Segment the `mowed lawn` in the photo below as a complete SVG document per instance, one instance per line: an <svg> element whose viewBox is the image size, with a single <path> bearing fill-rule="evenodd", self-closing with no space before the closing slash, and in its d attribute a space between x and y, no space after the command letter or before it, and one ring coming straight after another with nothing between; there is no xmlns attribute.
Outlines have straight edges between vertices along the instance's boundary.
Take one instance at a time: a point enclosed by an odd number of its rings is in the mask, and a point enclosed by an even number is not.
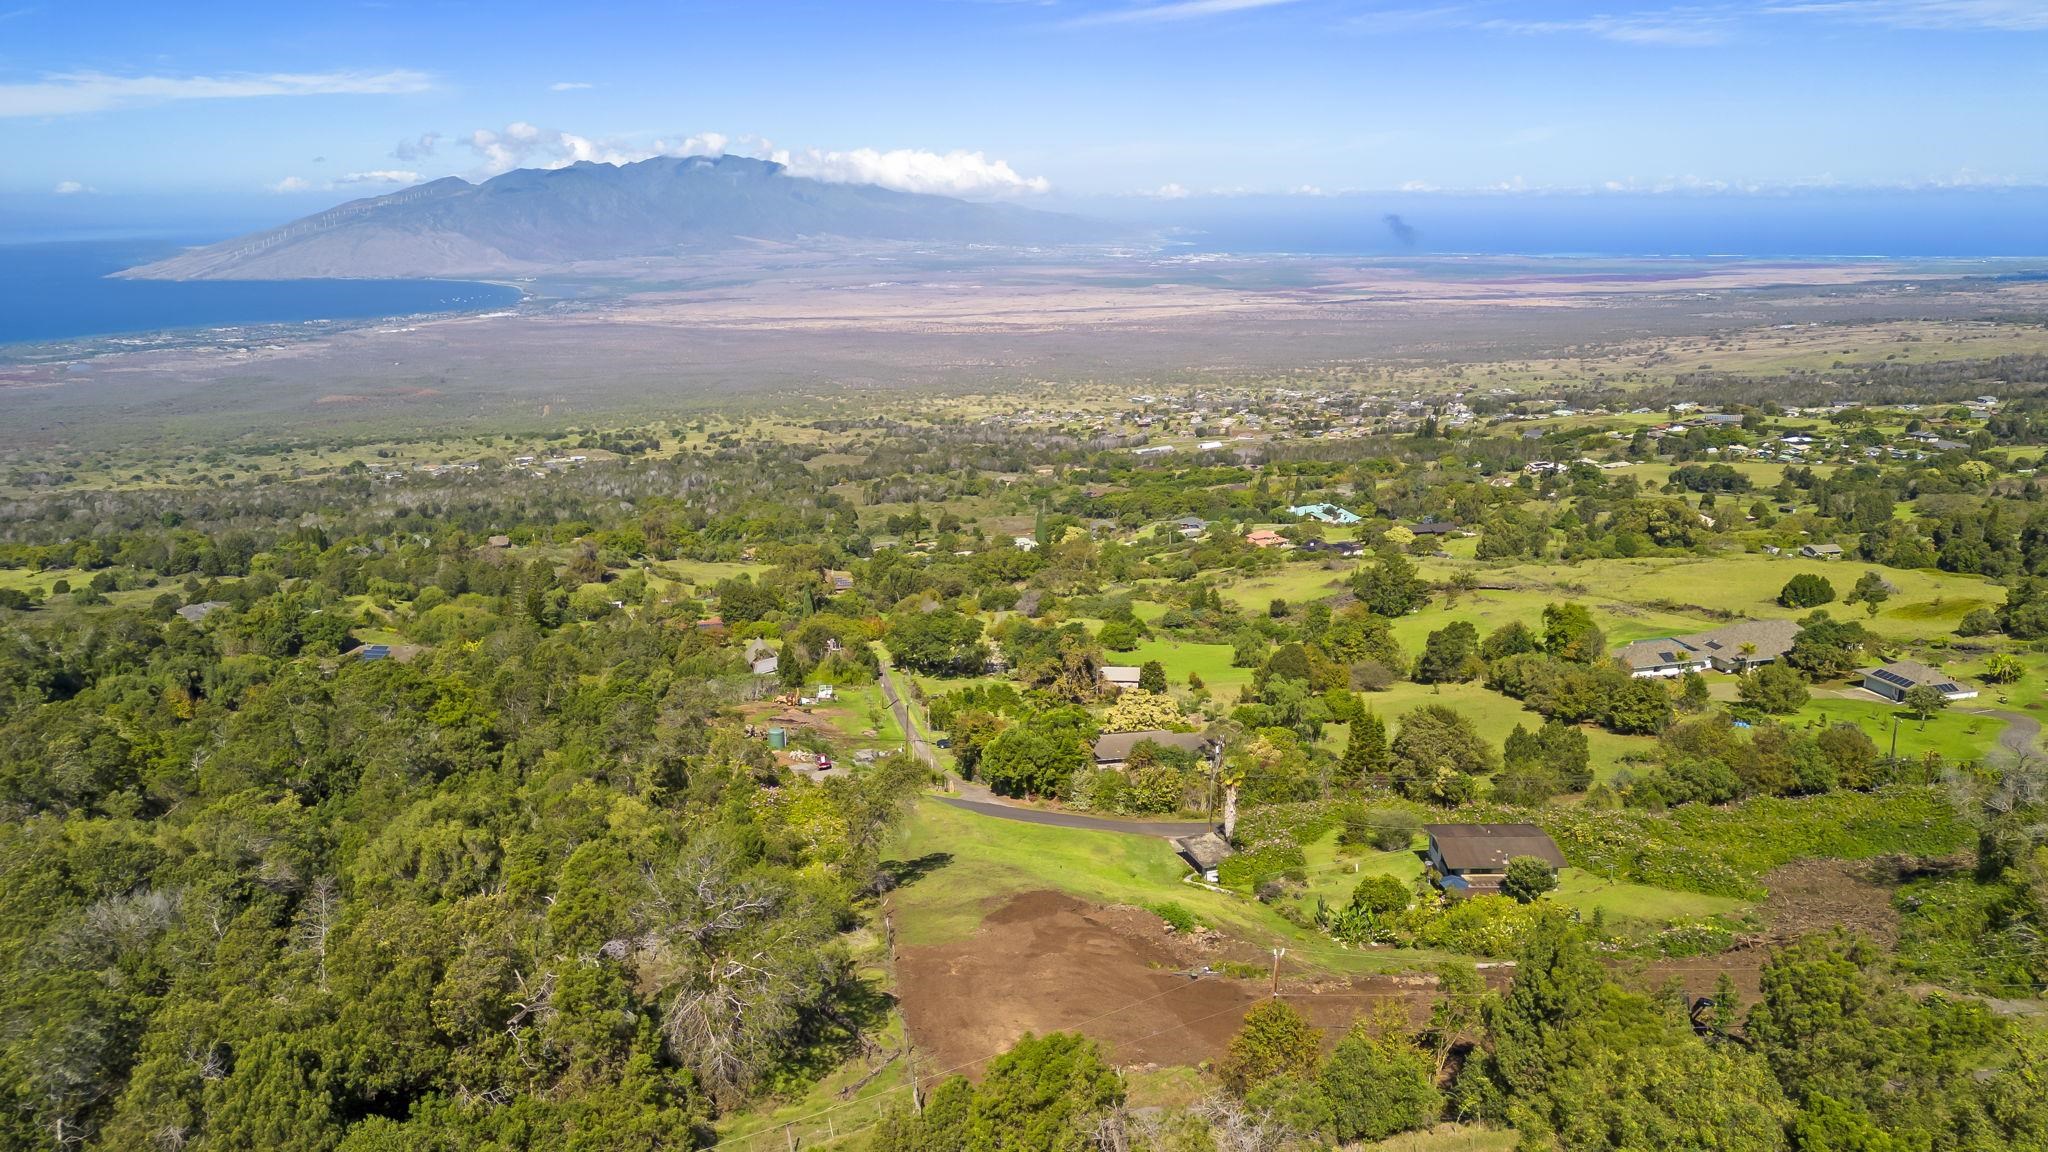
<svg viewBox="0 0 2048 1152"><path fill-rule="evenodd" d="M1984 699L1959 701L1924 722L1915 719L1901 707L1873 697L1839 699L1815 696L1806 707L1786 721L1793 724L1846 722L1856 724L1876 745L1881 756L1889 754L1895 727L1899 757L1916 760L1931 750L1950 762L1986 758L1994 752L2007 723L1982 711L1987 706Z"/></svg>
<svg viewBox="0 0 2048 1152"><path fill-rule="evenodd" d="M1114 664L1140 666L1155 659L1161 664L1171 687L1185 687L1191 673L1199 676L1204 685L1212 692L1232 691L1251 682L1255 669L1232 667L1234 652L1232 645L1190 643L1167 639L1154 639L1142 642L1134 650L1127 652L1105 652L1105 661Z"/></svg>
<svg viewBox="0 0 2048 1152"><path fill-rule="evenodd" d="M1320 934L1292 925L1262 903L1181 882L1188 870L1164 838L1049 827L958 810L929 797L919 801L893 846L892 857L903 861L931 860L931 870L893 892L899 944L912 946L942 943L967 937L1010 895L1054 889L1097 904L1145 906L1171 900L1185 906L1200 920L1233 937L1262 946L1284 945L1311 965L1339 972L1406 970L1450 958L1433 951L1371 952L1347 949Z"/></svg>

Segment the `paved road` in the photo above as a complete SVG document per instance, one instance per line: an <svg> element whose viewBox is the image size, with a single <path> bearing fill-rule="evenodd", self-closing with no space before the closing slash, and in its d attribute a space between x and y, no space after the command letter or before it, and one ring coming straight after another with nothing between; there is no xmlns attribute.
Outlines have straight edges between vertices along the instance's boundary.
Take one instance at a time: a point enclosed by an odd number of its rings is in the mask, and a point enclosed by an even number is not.
<svg viewBox="0 0 2048 1152"><path fill-rule="evenodd" d="M1214 825L1202 822L1150 821L1122 820L1043 810L1015 805L995 800L972 799L960 797L941 797L939 801L954 807L992 817L1028 823L1074 829L1176 838L1214 830Z"/></svg>

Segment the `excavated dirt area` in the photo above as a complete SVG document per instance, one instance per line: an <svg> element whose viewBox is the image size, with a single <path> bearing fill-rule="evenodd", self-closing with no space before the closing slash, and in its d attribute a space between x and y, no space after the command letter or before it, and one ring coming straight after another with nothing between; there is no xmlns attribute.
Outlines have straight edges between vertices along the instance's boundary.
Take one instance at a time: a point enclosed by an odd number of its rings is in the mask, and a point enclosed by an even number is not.
<svg viewBox="0 0 2048 1152"><path fill-rule="evenodd" d="M972 1073L1024 1034L1076 1029L1106 1045L1112 1060L1123 1065L1191 1065L1220 1056L1249 1008L1268 993L1268 982L1209 975L1193 980L1189 972L1242 950L1174 938L1152 914L1131 907L1098 907L1056 892L1036 891L1011 897L995 909L971 938L945 944L900 948L895 959L898 993L921 1064ZM1406 999L1419 1022L1434 981L1428 977L1382 976L1308 983L1283 979L1281 991L1334 1041L1355 1019L1388 998Z"/></svg>

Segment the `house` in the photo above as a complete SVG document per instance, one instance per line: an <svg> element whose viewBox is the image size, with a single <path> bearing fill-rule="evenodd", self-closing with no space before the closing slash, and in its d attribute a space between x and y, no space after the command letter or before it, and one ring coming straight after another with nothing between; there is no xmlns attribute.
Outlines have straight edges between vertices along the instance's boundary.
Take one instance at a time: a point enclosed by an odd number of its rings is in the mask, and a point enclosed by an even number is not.
<svg viewBox="0 0 2048 1152"><path fill-rule="evenodd" d="M695 622L694 626L697 631L711 635L718 636L724 635L727 629L722 617L715 615Z"/></svg>
<svg viewBox="0 0 2048 1152"><path fill-rule="evenodd" d="M507 535L500 534L487 537L487 545L492 548L497 549L509 548L512 543L511 538Z"/></svg>
<svg viewBox="0 0 2048 1152"><path fill-rule="evenodd" d="M1248 533L1245 537L1246 542L1257 548L1284 547L1288 542L1276 532L1268 529L1259 529Z"/></svg>
<svg viewBox="0 0 2048 1152"><path fill-rule="evenodd" d="M1198 537L1206 532L1209 522L1198 517L1185 517L1176 522L1177 531L1184 537L1191 539Z"/></svg>
<svg viewBox="0 0 2048 1152"><path fill-rule="evenodd" d="M357 649L356 654L358 658L364 661L377 661L391 658L392 651L389 645L383 644L368 644Z"/></svg>
<svg viewBox="0 0 2048 1152"><path fill-rule="evenodd" d="M1024 551L1032 551L1039 547L1034 537L1020 535L1013 537L1013 544L1016 549Z"/></svg>
<svg viewBox="0 0 2048 1152"><path fill-rule="evenodd" d="M1804 558L1824 560L1837 560L1843 556L1844 551L1839 545L1828 543L1802 545L1798 553Z"/></svg>
<svg viewBox="0 0 2048 1152"><path fill-rule="evenodd" d="M779 669L779 657L773 654L749 661L752 674L759 676L767 676L776 674Z"/></svg>
<svg viewBox="0 0 2048 1152"><path fill-rule="evenodd" d="M1099 676L1102 682L1122 690L1134 690L1138 688L1142 670L1136 666L1125 666L1105 665L1100 669Z"/></svg>
<svg viewBox="0 0 2048 1152"><path fill-rule="evenodd" d="M1798 622L1787 620L1740 621L1718 629L1686 636L1646 639L1623 646L1613 654L1629 668L1631 676L1638 678L1672 678L1687 672L1713 670L1738 674L1779 659L1790 649L1800 630Z"/></svg>
<svg viewBox="0 0 2048 1152"><path fill-rule="evenodd" d="M177 615L189 623L197 624L214 612L229 606L227 602L217 601L206 601L187 605L176 610Z"/></svg>
<svg viewBox="0 0 2048 1152"><path fill-rule="evenodd" d="M849 572L842 570L824 569L822 575L834 594L839 594L851 591L854 585L853 575Z"/></svg>
<svg viewBox="0 0 2048 1152"><path fill-rule="evenodd" d="M1418 537L1427 536L1448 536L1461 534L1464 530L1459 526L1452 523L1431 520L1421 522L1408 526L1408 530Z"/></svg>
<svg viewBox="0 0 2048 1152"><path fill-rule="evenodd" d="M1759 621L1742 621L1709 631L1678 638L1680 642L1701 652L1718 671L1740 674L1760 665L1777 661L1792 647L1800 629L1799 623L1791 620L1763 620Z"/></svg>
<svg viewBox="0 0 2048 1152"><path fill-rule="evenodd" d="M1672 637L1637 641L1617 649L1614 656L1627 667L1633 678L1674 678L1690 672L1707 670L1711 665L1705 655Z"/></svg>
<svg viewBox="0 0 2048 1152"><path fill-rule="evenodd" d="M1296 506L1288 508L1289 515L1335 525L1346 525L1358 523L1361 518L1355 513L1336 505L1324 503L1310 505Z"/></svg>
<svg viewBox="0 0 2048 1152"><path fill-rule="evenodd" d="M1214 451L1221 450L1225 446L1223 442L1218 440L1208 440L1198 444L1198 450L1203 451Z"/></svg>
<svg viewBox="0 0 2048 1152"><path fill-rule="evenodd" d="M1864 671L1864 688L1894 702L1902 702L1910 689L1922 686L1934 687L1946 699L1952 701L1974 698L1979 695L1978 689L1937 669L1915 661L1901 660Z"/></svg>
<svg viewBox="0 0 2048 1152"><path fill-rule="evenodd" d="M1124 768L1133 750L1141 743L1149 742L1164 748L1175 748L1201 755L1209 746L1208 740L1201 733L1184 733L1150 730L1145 731L1105 734L1098 738L1093 747L1093 756L1097 767L1120 770Z"/></svg>
<svg viewBox="0 0 2048 1152"><path fill-rule="evenodd" d="M1551 837L1532 823L1506 824L1435 824L1423 826L1428 838L1426 859L1432 880L1447 893L1481 894L1498 892L1509 861L1524 856L1539 858L1555 869L1567 863Z"/></svg>
<svg viewBox="0 0 2048 1152"><path fill-rule="evenodd" d="M1178 854L1185 860L1209 883L1216 883L1219 865L1234 852L1228 841L1212 830L1185 837L1176 838L1172 842Z"/></svg>

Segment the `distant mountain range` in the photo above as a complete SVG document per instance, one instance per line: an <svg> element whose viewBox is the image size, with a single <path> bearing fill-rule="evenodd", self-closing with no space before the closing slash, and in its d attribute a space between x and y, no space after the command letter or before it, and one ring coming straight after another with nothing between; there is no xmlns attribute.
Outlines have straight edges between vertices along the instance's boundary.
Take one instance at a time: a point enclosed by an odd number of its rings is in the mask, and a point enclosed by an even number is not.
<svg viewBox="0 0 2048 1152"><path fill-rule="evenodd" d="M476 185L451 176L382 196L353 201L286 225L196 249L118 275L151 279L269 279L526 275L583 264L639 258L678 258L753 244L789 245L838 241L901 241L951 244L1054 245L1110 239L1114 230L1093 221L1030 209L791 176L777 163L742 157L655 158L620 166L584 162L560 169L511 171Z"/></svg>

